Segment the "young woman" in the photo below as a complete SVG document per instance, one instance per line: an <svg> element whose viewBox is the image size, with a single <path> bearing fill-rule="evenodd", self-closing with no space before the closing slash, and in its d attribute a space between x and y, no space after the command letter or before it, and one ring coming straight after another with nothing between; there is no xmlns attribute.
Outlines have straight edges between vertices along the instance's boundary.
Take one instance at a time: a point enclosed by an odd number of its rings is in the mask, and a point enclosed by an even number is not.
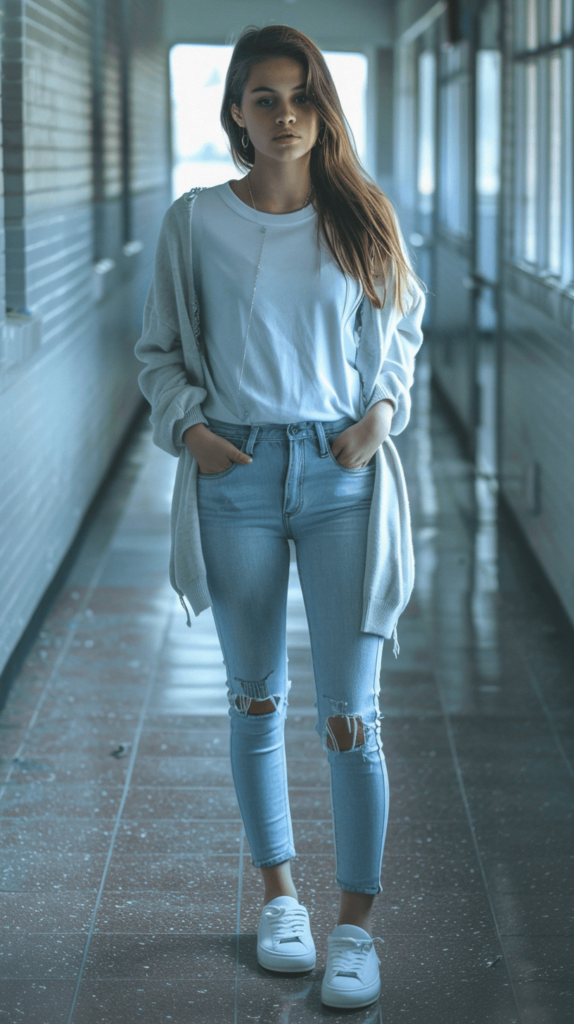
<svg viewBox="0 0 574 1024"><path fill-rule="evenodd" d="M257 944L259 963L270 970L289 972L311 969L316 961L308 914L298 899L289 868L295 853L289 808L283 735L287 705L286 606L291 539L294 543L311 636L320 735L330 762L337 874L341 895L339 920L330 938L321 998L330 1007L364 1007L380 995L379 966L370 934L370 908L378 891L388 810L388 786L379 728L378 695L383 638L396 637L396 622L412 591L413 567L407 500L401 466L390 438L407 425L415 356L421 342L422 293L410 268L390 203L363 171L354 152L334 84L319 49L301 33L284 25L245 30L234 48L220 116L236 163L249 173L224 185L185 194L171 206L163 224L137 357L147 364L140 376L141 388L151 404L155 443L180 459L173 498L171 580L184 605L186 597L197 615L211 604L227 670L233 778L254 864L262 870L265 893Z"/></svg>

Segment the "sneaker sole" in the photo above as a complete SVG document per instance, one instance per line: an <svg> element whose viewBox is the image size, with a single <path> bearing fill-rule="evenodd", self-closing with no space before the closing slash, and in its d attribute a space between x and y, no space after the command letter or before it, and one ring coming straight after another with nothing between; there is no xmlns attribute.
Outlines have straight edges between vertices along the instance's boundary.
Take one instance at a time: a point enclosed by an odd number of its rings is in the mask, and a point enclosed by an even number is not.
<svg viewBox="0 0 574 1024"><path fill-rule="evenodd" d="M298 958L283 956L271 953L258 947L257 952L257 958L260 965L266 969L283 973L296 973L308 971L314 969L316 962L316 954L307 954Z"/></svg>
<svg viewBox="0 0 574 1024"><path fill-rule="evenodd" d="M381 987L380 980L361 992L351 993L344 993L338 990L333 990L329 992L327 986L322 986L321 995L321 1000L323 1004L331 1008L349 1009L350 1008L361 1008L369 1005L376 1001L379 997L381 992Z"/></svg>

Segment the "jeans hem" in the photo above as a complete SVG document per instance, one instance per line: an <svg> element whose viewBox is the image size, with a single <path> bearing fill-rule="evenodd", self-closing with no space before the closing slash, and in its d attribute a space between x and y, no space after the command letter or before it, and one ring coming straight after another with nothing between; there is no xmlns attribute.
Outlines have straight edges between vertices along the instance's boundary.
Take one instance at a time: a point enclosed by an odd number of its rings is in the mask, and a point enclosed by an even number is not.
<svg viewBox="0 0 574 1024"><path fill-rule="evenodd" d="M252 860L253 865L257 868L266 868L275 866L285 861L293 859L296 855L294 848L289 848L291 849L287 852L265 861L257 862L253 857Z"/></svg>
<svg viewBox="0 0 574 1024"><path fill-rule="evenodd" d="M377 888L368 887L360 888L345 884L338 879L337 880L337 886L341 889L348 892L357 893L375 896L383 892L383 888L380 884Z"/></svg>

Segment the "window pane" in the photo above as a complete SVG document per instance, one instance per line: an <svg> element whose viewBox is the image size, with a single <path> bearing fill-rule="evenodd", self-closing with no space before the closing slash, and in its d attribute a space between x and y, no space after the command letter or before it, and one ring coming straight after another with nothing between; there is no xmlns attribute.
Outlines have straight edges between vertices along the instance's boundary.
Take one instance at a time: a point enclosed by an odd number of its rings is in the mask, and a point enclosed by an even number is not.
<svg viewBox="0 0 574 1024"><path fill-rule="evenodd" d="M524 50L526 46L526 36L525 25L526 19L525 0L514 0L514 47L517 52Z"/></svg>
<svg viewBox="0 0 574 1024"><path fill-rule="evenodd" d="M458 92L451 82L441 88L440 112L441 116L441 172L440 176L441 194L441 201L440 206L442 222L453 231L457 231L459 218L458 213L459 192L458 175L458 144L457 133L458 111Z"/></svg>
<svg viewBox="0 0 574 1024"><path fill-rule="evenodd" d="M561 274L561 174L562 150L562 95L561 58L558 54L550 60L549 75L549 163L548 194L548 269L555 274Z"/></svg>
<svg viewBox="0 0 574 1024"><path fill-rule="evenodd" d="M415 130L416 120L416 64L414 46L399 46L399 85L397 127L396 131L397 149L398 195L401 205L410 208L416 206L416 134Z"/></svg>
<svg viewBox="0 0 574 1024"><path fill-rule="evenodd" d="M530 262L536 262L536 218L537 174L537 67L533 64L529 64L525 70L524 153L523 210L524 217L523 254L525 259Z"/></svg>
<svg viewBox="0 0 574 1024"><path fill-rule="evenodd" d="M213 186L239 176L228 150L227 139L219 122L219 114L224 88L224 82L232 51L231 46L178 44L172 48L170 55L171 79L173 157L173 195L174 199L190 188L196 186Z"/></svg>
<svg viewBox="0 0 574 1024"><path fill-rule="evenodd" d="M421 54L419 58L419 107L418 114L419 136L418 169L418 192L423 197L431 197L435 190L434 142L435 130L435 53L428 51ZM430 208L422 211L430 212Z"/></svg>
<svg viewBox="0 0 574 1024"><path fill-rule="evenodd" d="M476 256L478 273L490 280L497 280L497 196L500 186L500 73L501 56L497 50L480 50L477 54L477 116L476 133L477 165ZM490 322L486 316L488 305L483 303L479 309L479 319L485 329L489 328Z"/></svg>
<svg viewBox="0 0 574 1024"><path fill-rule="evenodd" d="M363 165L367 165L366 110L366 99L368 64L368 60L365 55L358 53L322 52L333 78L346 118L348 122L359 158Z"/></svg>
<svg viewBox="0 0 574 1024"><path fill-rule="evenodd" d="M549 0L549 37L551 41L556 41L560 39L562 35L562 23L561 25L562 4L561 0Z"/></svg>
<svg viewBox="0 0 574 1024"><path fill-rule="evenodd" d="M496 195L499 190L500 131L499 122L500 53L494 50L482 50L477 53L477 188L479 195L490 196Z"/></svg>
<svg viewBox="0 0 574 1024"><path fill-rule="evenodd" d="M526 0L525 21L525 38L526 48L531 49L537 48L538 40L538 4L537 0Z"/></svg>
<svg viewBox="0 0 574 1024"><path fill-rule="evenodd" d="M468 231L468 184L468 79L465 74L444 83L441 88L440 101L440 159L441 163L440 184L440 218L444 225L457 234L465 235Z"/></svg>

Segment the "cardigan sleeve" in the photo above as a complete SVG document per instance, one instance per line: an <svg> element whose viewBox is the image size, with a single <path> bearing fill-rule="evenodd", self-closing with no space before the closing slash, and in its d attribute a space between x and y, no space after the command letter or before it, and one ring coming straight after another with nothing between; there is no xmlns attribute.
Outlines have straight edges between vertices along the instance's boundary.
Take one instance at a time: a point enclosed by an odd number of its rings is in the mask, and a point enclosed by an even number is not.
<svg viewBox="0 0 574 1024"><path fill-rule="evenodd" d="M180 240L172 207L166 214L161 229L155 256L153 276L144 311L142 334L135 347L136 357L146 365L139 375L140 388L150 404L154 444L177 458L184 447L183 434L188 427L200 422L207 423L200 407L208 392L192 376L185 364L179 323L180 312L185 315L184 289L179 276L179 268L183 266Z"/></svg>
<svg viewBox="0 0 574 1024"><path fill-rule="evenodd" d="M388 400L395 406L390 432L392 436L402 432L407 425L410 417L411 404L410 391L414 379L415 357L421 346L423 338L421 324L425 306L424 292L417 286L413 284L413 295L409 310L400 316L393 329L384 360L371 397L365 411L381 400Z"/></svg>

